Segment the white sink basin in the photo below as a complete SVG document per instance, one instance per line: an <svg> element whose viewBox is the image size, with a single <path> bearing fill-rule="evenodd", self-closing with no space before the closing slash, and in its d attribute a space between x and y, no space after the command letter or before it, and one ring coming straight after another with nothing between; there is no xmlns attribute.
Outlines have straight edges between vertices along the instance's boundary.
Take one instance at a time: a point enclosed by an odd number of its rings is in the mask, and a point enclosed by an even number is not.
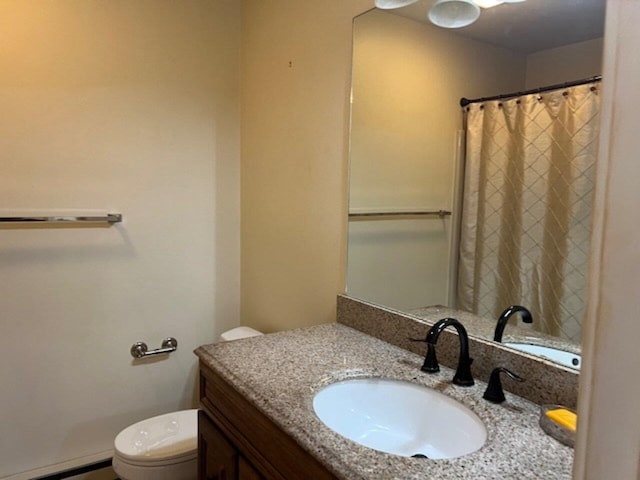
<svg viewBox="0 0 640 480"><path fill-rule="evenodd" d="M581 355L549 347L543 346L520 343L514 343L506 342L505 345L518 350L540 356L554 361L568 367L579 370L581 363Z"/></svg>
<svg viewBox="0 0 640 480"><path fill-rule="evenodd" d="M320 420L337 433L366 447L393 454L410 457L419 454L432 459L454 458L474 452L485 444L487 433L485 427L476 414L457 401L435 390L411 383L385 379L354 379L334 383L320 390L314 397L313 407Z"/></svg>

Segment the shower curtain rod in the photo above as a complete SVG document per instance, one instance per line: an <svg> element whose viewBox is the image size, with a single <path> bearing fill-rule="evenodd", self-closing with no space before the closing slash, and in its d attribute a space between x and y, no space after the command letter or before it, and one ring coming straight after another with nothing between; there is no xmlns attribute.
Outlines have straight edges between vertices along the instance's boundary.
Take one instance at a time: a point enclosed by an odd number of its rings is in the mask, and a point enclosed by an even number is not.
<svg viewBox="0 0 640 480"><path fill-rule="evenodd" d="M472 103L478 103L488 101L507 99L532 94L545 92L565 88L591 83L602 81L602 75L595 76L585 79L567 82L518 92L474 99L468 99L463 96L460 100L460 106L465 107Z"/></svg>

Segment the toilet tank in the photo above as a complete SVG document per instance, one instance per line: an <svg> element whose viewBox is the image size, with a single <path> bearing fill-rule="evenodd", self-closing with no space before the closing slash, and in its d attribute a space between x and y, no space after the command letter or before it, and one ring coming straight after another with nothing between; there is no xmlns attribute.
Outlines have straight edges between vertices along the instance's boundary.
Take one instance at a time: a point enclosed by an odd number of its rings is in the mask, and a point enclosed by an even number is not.
<svg viewBox="0 0 640 480"><path fill-rule="evenodd" d="M240 339L253 337L263 335L262 333L252 328L244 326L242 326L224 332L221 334L219 340L222 341L231 341Z"/></svg>

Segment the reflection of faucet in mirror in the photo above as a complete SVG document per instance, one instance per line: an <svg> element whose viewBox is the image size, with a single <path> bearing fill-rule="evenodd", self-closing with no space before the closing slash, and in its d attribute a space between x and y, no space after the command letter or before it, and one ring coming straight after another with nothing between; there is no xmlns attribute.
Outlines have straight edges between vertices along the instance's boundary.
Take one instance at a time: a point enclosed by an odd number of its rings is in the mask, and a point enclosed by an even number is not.
<svg viewBox="0 0 640 480"><path fill-rule="evenodd" d="M452 381L455 385L464 386L471 386L475 384L471 372L470 367L473 360L469 355L469 347L468 336L465 328L458 320L451 318L446 318L439 321L432 326L428 332L425 341L428 346L424 363L421 370L428 373L435 373L440 371L439 365L437 360L435 347L438 340L439 336L447 327L452 326L457 330L460 342L460 348L459 359L457 369Z"/></svg>
<svg viewBox="0 0 640 480"><path fill-rule="evenodd" d="M509 319L512 315L518 312L521 316L522 321L529 324L533 323L533 319L531 314L527 308L517 305L513 305L505 309L498 319L495 331L494 337L494 341L498 342L502 342L502 338L504 330Z"/></svg>
<svg viewBox="0 0 640 480"><path fill-rule="evenodd" d="M477 36L470 30L447 32L430 24L417 4L390 12L375 9L355 18L351 109L347 287L349 296L431 320L448 316L462 319L470 335L493 339L496 315L509 303L526 304L537 318L527 337L534 335L544 344L562 343L562 348L578 354L584 305L590 234L592 189L595 178L600 84L593 78L601 74L604 0L576 0L569 9L567 2L549 2L544 15L529 11L522 23L529 31L554 32L537 37L514 34L520 9L504 5L495 10L497 28L489 28L493 38ZM574 22L575 7L593 3L593 17ZM540 88L583 79L592 79L586 84L539 93ZM461 112L460 97L475 98ZM463 317L459 311L473 313L478 319ZM536 94L513 96L507 92L532 92ZM423 312L434 306L443 307L439 312ZM525 117L536 122L520 126ZM569 116L579 110L586 118ZM570 143L578 139L586 149ZM578 110L564 108L580 103ZM523 109L536 114L521 116ZM497 95L508 98L486 100Z"/></svg>

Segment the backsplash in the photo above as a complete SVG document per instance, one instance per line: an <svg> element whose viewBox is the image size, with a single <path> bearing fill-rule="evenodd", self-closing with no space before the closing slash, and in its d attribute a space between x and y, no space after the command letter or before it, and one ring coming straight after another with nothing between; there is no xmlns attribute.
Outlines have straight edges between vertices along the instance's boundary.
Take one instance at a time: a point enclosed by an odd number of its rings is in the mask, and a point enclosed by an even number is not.
<svg viewBox="0 0 640 480"><path fill-rule="evenodd" d="M507 380L503 382L504 389L538 404L559 404L575 409L577 404L579 373L541 358L522 353L517 353L502 347L492 341L470 336L469 340L470 354L474 361L472 365L472 371L475 378L487 382L493 368L501 366L509 369L525 378L526 382L520 383ZM426 344L417 342L411 342L409 338L424 338L430 326L444 317L451 316L460 321L463 325L476 321L481 318L467 312L443 307L441 313L435 308L433 313L423 315L419 318L339 294L337 301L337 322L345 325L404 349L423 356L426 351ZM448 328L440 336L437 348L438 359L442 364L455 369L458 363L459 339L454 330Z"/></svg>

